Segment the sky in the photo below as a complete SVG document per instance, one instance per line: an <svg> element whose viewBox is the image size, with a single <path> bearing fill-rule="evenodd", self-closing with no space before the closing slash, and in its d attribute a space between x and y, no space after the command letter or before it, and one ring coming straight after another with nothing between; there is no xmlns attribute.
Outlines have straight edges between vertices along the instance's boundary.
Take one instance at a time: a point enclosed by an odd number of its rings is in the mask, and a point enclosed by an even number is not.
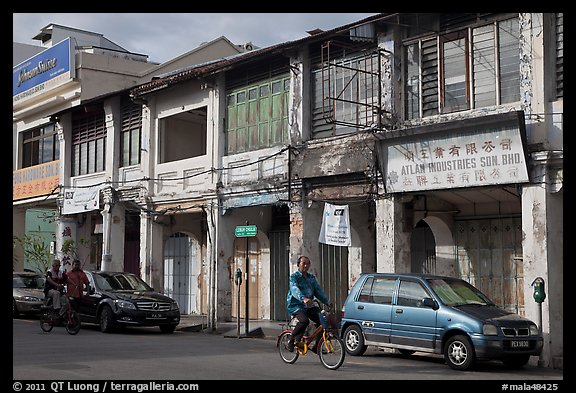
<svg viewBox="0 0 576 393"><path fill-rule="evenodd" d="M250 42L257 47L264 47L307 37L306 31L317 29L329 30L377 14L373 13L13 13L13 42L40 46L40 41L31 39L43 28L52 23L102 34L106 38L131 52L148 55L148 61L160 63L167 61L221 36L225 36L233 43L239 45Z"/></svg>

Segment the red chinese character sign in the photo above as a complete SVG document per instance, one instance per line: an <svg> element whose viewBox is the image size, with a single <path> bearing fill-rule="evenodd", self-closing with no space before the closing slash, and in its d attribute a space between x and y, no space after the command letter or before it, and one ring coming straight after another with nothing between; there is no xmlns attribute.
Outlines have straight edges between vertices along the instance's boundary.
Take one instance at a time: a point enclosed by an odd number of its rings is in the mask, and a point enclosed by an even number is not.
<svg viewBox="0 0 576 393"><path fill-rule="evenodd" d="M13 172L13 200L17 200L34 197L49 195L57 190L59 183L59 170L60 160L54 161L17 170Z"/></svg>

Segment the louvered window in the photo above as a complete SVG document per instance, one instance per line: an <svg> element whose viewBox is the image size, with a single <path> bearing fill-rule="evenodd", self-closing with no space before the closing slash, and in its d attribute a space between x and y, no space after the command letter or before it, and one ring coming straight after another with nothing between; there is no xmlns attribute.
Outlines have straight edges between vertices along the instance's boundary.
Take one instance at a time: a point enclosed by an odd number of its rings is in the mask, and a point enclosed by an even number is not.
<svg viewBox="0 0 576 393"><path fill-rule="evenodd" d="M86 113L84 110L75 112L72 116L72 176L84 175L84 174L100 172L105 170L105 156L106 136L105 117L103 109L99 108Z"/></svg>
<svg viewBox="0 0 576 393"><path fill-rule="evenodd" d="M227 119L226 140L227 154L231 154L255 150L287 143L288 135L288 100L290 85L290 78L286 74L273 79L237 88L227 93Z"/></svg>
<svg viewBox="0 0 576 393"><path fill-rule="evenodd" d="M405 116L407 120L435 115L439 113L451 113L472 109L517 102L520 98L520 74L519 29L518 18L514 17L451 32L439 35L433 38L423 38L406 44L404 48L404 65Z"/></svg>
<svg viewBox="0 0 576 393"><path fill-rule="evenodd" d="M122 100L121 109L121 167L132 165L136 165L140 163L141 132L142 122L141 112L143 108L126 98Z"/></svg>
<svg viewBox="0 0 576 393"><path fill-rule="evenodd" d="M556 94L557 98L563 98L563 13L557 13L556 16Z"/></svg>

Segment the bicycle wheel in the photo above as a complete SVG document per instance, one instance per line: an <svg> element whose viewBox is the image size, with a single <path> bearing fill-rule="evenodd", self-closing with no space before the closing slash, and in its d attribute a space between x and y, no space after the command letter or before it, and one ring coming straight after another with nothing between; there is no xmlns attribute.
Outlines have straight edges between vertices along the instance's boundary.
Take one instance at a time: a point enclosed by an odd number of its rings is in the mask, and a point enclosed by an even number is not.
<svg viewBox="0 0 576 393"><path fill-rule="evenodd" d="M41 329L45 332L50 332L53 328L52 315L51 317L50 312L42 312L41 316L40 317L40 325Z"/></svg>
<svg viewBox="0 0 576 393"><path fill-rule="evenodd" d="M295 347L293 352L290 352L287 347L288 342L291 338L291 332L282 332L278 339L277 345L281 359L285 362L289 364L293 364L298 359L299 355L297 350Z"/></svg>
<svg viewBox="0 0 576 393"><path fill-rule="evenodd" d="M323 365L330 370L334 370L339 368L343 364L345 357L345 352L344 345L341 339L335 336L331 333L326 333L326 340L321 339L317 353Z"/></svg>
<svg viewBox="0 0 576 393"><path fill-rule="evenodd" d="M78 315L75 311L72 311L70 315L69 315L65 325L67 332L72 335L75 335L80 331L81 327L81 323L80 319Z"/></svg>

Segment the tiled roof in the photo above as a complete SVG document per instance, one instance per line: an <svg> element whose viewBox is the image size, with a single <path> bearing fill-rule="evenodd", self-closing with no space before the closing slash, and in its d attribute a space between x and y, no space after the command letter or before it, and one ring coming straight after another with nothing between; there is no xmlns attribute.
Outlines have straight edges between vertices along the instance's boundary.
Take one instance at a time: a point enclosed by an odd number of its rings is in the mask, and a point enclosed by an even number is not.
<svg viewBox="0 0 576 393"><path fill-rule="evenodd" d="M294 41L290 41L255 50L208 62L194 65L156 77L151 81L138 86L130 90L131 95L134 97L145 95L172 86L181 82L220 72L243 63L251 61L264 56L276 54L305 43L316 42L338 34L353 27L367 23L387 18L395 14L376 14L374 15L352 23L322 32L315 32L315 34Z"/></svg>

